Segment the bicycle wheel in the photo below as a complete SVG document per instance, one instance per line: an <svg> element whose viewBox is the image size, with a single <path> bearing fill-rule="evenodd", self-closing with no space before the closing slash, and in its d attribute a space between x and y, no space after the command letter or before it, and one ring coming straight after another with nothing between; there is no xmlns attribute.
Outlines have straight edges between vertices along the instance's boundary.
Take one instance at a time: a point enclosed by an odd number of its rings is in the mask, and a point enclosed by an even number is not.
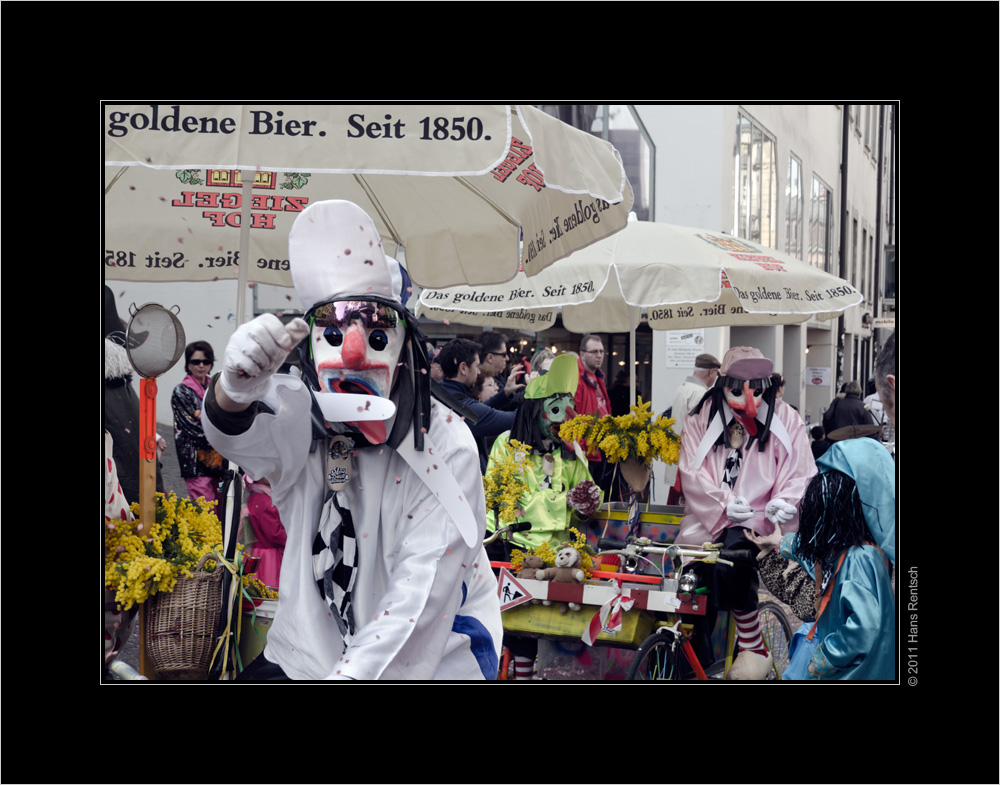
<svg viewBox="0 0 1000 785"><path fill-rule="evenodd" d="M644 681L667 680L681 680L681 662L683 656L680 650L680 642L671 634L662 632L651 635L641 644L633 658L626 673L626 680Z"/></svg>
<svg viewBox="0 0 1000 785"><path fill-rule="evenodd" d="M775 668L769 673L768 680L774 680L780 677L788 663L790 642L792 635L791 625L783 608L777 603L769 601L761 604L758 608L759 621L762 637L773 659ZM775 669L780 676L775 677Z"/></svg>

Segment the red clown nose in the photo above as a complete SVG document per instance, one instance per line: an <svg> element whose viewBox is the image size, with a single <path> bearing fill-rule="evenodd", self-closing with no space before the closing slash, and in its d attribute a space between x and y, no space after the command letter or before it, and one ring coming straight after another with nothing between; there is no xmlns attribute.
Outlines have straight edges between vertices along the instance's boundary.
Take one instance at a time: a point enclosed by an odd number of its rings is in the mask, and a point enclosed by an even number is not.
<svg viewBox="0 0 1000 785"><path fill-rule="evenodd" d="M345 367L357 370L365 367L367 359L367 353L363 327L357 324L352 324L347 329L342 347L341 356Z"/></svg>

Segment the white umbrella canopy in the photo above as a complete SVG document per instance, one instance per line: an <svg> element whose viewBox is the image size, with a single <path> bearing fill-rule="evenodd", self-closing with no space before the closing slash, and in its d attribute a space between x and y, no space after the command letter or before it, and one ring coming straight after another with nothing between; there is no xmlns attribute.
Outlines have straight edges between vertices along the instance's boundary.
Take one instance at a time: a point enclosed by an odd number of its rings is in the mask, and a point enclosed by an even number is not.
<svg viewBox="0 0 1000 785"><path fill-rule="evenodd" d="M416 311L418 316L468 325L541 331L552 325L561 308L563 326L572 333L629 332L633 339L644 308L651 329L666 330L721 326L770 325L804 322L812 317L829 319L862 302L864 298L851 284L785 254L717 232L632 220L624 230L581 250L529 277L523 272L504 285L426 289L420 295ZM635 398L635 366L631 367L631 393Z"/></svg>
<svg viewBox="0 0 1000 785"><path fill-rule="evenodd" d="M539 330L551 325L560 308L564 327L573 332L625 332L636 328L644 308L651 328L661 330L707 327L802 323L810 318L829 319L864 301L862 295L849 283L787 255L717 232L650 222L630 221L626 229L573 254L533 276L522 273L503 285L430 289L422 291L416 311L420 316L478 326L513 327Z"/></svg>
<svg viewBox="0 0 1000 785"><path fill-rule="evenodd" d="M626 226L633 195L619 155L610 144L526 105L109 105L105 107L105 277L121 280L198 281L232 278L291 287L286 240L295 216L313 201L344 198L361 206L374 219L387 253L403 262L412 280L421 286L496 284L512 279L520 267L532 273Z"/></svg>

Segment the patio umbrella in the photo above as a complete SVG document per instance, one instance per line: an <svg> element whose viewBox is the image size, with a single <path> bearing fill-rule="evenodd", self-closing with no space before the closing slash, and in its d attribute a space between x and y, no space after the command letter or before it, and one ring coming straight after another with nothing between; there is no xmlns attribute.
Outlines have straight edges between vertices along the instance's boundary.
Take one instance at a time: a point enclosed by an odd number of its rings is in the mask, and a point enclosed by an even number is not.
<svg viewBox="0 0 1000 785"><path fill-rule="evenodd" d="M438 321L448 320L469 325L541 330L553 324L556 313L561 309L563 325L572 332L630 332L633 338L644 308L651 329L668 330L718 326L772 325L803 322L812 317L827 320L864 301L862 296L851 284L789 256L751 242L713 231L630 220L626 229L573 254L531 277L522 273L506 284L474 287L460 286L422 291L416 314ZM631 392L635 397L634 365Z"/></svg>
<svg viewBox="0 0 1000 785"><path fill-rule="evenodd" d="M433 287L503 283L523 268L531 274L625 226L633 197L618 152L608 143L526 105L106 105L105 110L105 277L121 280L202 281L231 278L291 287L287 258L287 234L296 216L312 201L343 198L359 204L375 221L387 253L401 261L416 284Z"/></svg>

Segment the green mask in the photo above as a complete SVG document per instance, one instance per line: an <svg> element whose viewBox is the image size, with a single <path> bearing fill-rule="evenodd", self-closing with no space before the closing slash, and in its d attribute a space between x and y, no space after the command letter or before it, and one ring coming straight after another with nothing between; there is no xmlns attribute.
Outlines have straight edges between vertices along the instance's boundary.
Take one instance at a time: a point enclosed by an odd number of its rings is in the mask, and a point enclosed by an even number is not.
<svg viewBox="0 0 1000 785"><path fill-rule="evenodd" d="M549 397L544 400L539 417L539 426L544 438L559 441L558 429L561 424L576 415L572 408L574 400L569 394L558 394Z"/></svg>

